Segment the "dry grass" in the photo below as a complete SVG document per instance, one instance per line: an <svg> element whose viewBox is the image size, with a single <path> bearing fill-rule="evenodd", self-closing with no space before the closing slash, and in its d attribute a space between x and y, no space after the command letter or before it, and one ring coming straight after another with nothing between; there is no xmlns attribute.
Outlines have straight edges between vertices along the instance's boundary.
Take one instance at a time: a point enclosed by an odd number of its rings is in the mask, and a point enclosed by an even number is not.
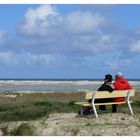
<svg viewBox="0 0 140 140"><path fill-rule="evenodd" d="M79 101L84 100L84 92L56 92L54 93L50 92L45 93L35 93L27 94L19 93L21 94L13 93L18 95L14 98L6 97L0 97L0 131L5 135L70 135L74 136L79 135L89 135L93 136L104 135L140 135L139 129L140 127L140 95L138 92L133 99L133 103L132 106L135 114L134 118L129 115L126 105L120 105L120 110L121 114L117 113L112 115L110 106L107 107L109 113L99 114L100 118L97 120L94 115L92 115L86 118L82 118L76 117L76 113L79 109L79 106L74 105L74 101ZM36 127L37 133L32 132ZM25 133L30 130L31 133Z"/></svg>

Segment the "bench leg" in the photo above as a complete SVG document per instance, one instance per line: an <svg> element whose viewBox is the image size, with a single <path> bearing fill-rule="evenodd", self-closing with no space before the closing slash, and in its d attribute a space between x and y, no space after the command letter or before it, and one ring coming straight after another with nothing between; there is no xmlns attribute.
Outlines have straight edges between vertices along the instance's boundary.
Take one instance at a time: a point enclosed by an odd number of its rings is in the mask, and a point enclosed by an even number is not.
<svg viewBox="0 0 140 140"><path fill-rule="evenodd" d="M83 116L83 112L84 108L82 105L80 111L80 116Z"/></svg>
<svg viewBox="0 0 140 140"><path fill-rule="evenodd" d="M96 117L97 119L98 117L98 116L95 105L94 103L92 104L94 113Z"/></svg>
<svg viewBox="0 0 140 140"><path fill-rule="evenodd" d="M130 110L131 115L134 115L131 105L129 101L127 101L127 103L129 108L129 112Z"/></svg>

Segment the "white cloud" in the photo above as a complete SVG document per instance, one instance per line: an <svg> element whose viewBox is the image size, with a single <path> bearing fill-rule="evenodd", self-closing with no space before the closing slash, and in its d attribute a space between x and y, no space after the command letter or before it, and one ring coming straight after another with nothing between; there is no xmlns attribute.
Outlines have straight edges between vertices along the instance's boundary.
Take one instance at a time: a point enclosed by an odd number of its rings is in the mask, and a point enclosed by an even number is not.
<svg viewBox="0 0 140 140"><path fill-rule="evenodd" d="M11 53L13 52L7 51L9 52L0 52L0 63L4 64L5 65L14 65L12 64L17 65L37 65L46 66L48 67L54 64L56 60L55 61L55 56L51 55L37 55L29 53L23 52L21 54L21 52L17 54Z"/></svg>
<svg viewBox="0 0 140 140"><path fill-rule="evenodd" d="M116 59L110 60L106 60L104 63L104 64L106 68L117 69L122 68L128 66L132 63L133 60L131 58L129 59L124 59L114 60Z"/></svg>
<svg viewBox="0 0 140 140"><path fill-rule="evenodd" d="M49 60L47 55L58 55L65 56L69 57L70 55L74 55L79 58L82 54L82 57L87 56L92 56L96 54L108 53L117 52L127 52L128 55L128 50L129 48L127 44L129 44L128 37L125 29L121 29L116 25L104 14L86 10L86 12L76 11L69 13L64 14L58 11L54 6L50 5L42 5L36 8L30 8L25 14L23 22L18 26L21 34L22 39L18 45L15 44L15 48L20 46L25 52L29 52L30 54L28 57L27 63L34 63L38 64L45 63L47 64ZM110 62L108 65L112 67L117 67L119 62ZM44 57L40 55L44 55L46 57L46 61L41 57ZM133 47L133 51L137 48Z"/></svg>
<svg viewBox="0 0 140 140"><path fill-rule="evenodd" d="M33 35L38 35L36 34L42 35L46 35L49 30L49 34L50 32L50 30L56 30L56 28L61 28L61 31L67 30L64 32L83 33L90 33L94 31L99 28L99 27L105 23L105 21L104 17L99 14L94 14L90 12L75 12L65 15L65 16L60 13L54 6L50 5L42 5L35 9L31 8L25 13L25 14L23 22L19 26L20 32L24 34ZM54 35L58 33L59 32L54 31L55 34Z"/></svg>
<svg viewBox="0 0 140 140"><path fill-rule="evenodd" d="M65 24L68 31L70 32L79 33L77 34L85 33L83 34L91 33L98 29L102 24L103 26L104 21L105 21L104 17L98 14L93 14L90 12L75 12L68 14L65 19Z"/></svg>
<svg viewBox="0 0 140 140"><path fill-rule="evenodd" d="M49 19L52 15L52 17L58 15L58 13L55 8L49 5L40 5L39 7L35 9L31 8L27 11L24 17L24 21L19 26L20 32L24 33L22 34L32 35L37 34L41 35L45 33L43 32L46 32L46 30L49 26L50 22L49 24ZM50 24L53 24L53 22L51 19L52 23Z"/></svg>
<svg viewBox="0 0 140 140"><path fill-rule="evenodd" d="M0 62L2 62L4 64L9 64L7 65L12 64L17 64L18 63L17 59L13 53L11 52L0 52Z"/></svg>
<svg viewBox="0 0 140 140"><path fill-rule="evenodd" d="M0 44L1 44L5 41L6 33L4 30L0 29Z"/></svg>
<svg viewBox="0 0 140 140"><path fill-rule="evenodd" d="M40 65L45 66L49 66L51 64L55 62L55 57L51 55L37 55L28 53L26 58L25 61L26 64Z"/></svg>
<svg viewBox="0 0 140 140"><path fill-rule="evenodd" d="M98 13L94 13L90 11L86 12L74 11L76 12L69 13L64 15L61 13L51 5L42 5L35 9L32 9L32 8L27 11L24 18L24 22L21 24L19 24L20 33L24 34L25 40L23 38L22 42L26 42L26 46L30 46L24 49L29 49L38 52L38 48L36 47L39 47L39 52L43 54L46 52L50 53L65 54L71 54L69 53L76 54L81 53L87 55L88 53L92 54L97 53L103 52L102 53L110 51L114 51L118 48L119 40L120 42L119 37L122 35L116 36L119 34L112 31L108 31L110 27L108 24L109 22L105 16Z"/></svg>
<svg viewBox="0 0 140 140"><path fill-rule="evenodd" d="M140 40L137 41L130 46L130 50L128 51L135 53L140 53Z"/></svg>

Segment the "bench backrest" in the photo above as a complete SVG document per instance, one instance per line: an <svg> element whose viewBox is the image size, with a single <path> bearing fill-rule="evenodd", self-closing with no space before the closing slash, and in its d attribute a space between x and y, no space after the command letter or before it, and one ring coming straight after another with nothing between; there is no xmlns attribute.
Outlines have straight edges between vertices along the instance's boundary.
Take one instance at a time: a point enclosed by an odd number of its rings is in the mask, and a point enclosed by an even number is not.
<svg viewBox="0 0 140 140"><path fill-rule="evenodd" d="M134 96L135 94L135 90L118 90L112 92L104 91L86 91L86 97L84 98L88 99L92 99L93 95L93 93L96 93L96 97L94 98L99 98L97 99L104 98L111 98L122 97L126 97L128 93L128 91L130 92L130 96Z"/></svg>

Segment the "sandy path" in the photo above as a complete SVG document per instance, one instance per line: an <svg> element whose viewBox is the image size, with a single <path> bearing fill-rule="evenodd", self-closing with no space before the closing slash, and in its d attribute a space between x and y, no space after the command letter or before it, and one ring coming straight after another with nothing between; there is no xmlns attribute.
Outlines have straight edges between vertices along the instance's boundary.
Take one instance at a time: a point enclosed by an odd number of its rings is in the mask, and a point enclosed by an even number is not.
<svg viewBox="0 0 140 140"><path fill-rule="evenodd" d="M42 125L45 126L43 130L40 130L40 134L38 133L40 135L45 135L62 136L66 135L69 136L73 135L95 136L99 135L108 136L127 135L140 136L140 120L138 116L135 116L133 117L128 114L111 114L113 113L107 114L100 114L100 118L98 119L94 118L93 114L87 117L77 117L77 114L73 113L65 114L57 113L59 114L51 114L50 117L43 122Z"/></svg>
<svg viewBox="0 0 140 140"><path fill-rule="evenodd" d="M0 124L0 127L7 126L9 131L17 127L22 123L28 123L34 127L34 135L45 136L78 136L76 135L83 136L97 136L99 135L104 136L140 136L140 115L131 116L128 114L120 113L114 114L110 113L100 114L98 119L93 116L95 115L91 115L87 117L78 117L76 113L57 113L55 114L51 114L48 119L44 117L38 120L34 121L30 121L26 122L26 121L3 123ZM2 135L2 133L0 130L0 134Z"/></svg>

